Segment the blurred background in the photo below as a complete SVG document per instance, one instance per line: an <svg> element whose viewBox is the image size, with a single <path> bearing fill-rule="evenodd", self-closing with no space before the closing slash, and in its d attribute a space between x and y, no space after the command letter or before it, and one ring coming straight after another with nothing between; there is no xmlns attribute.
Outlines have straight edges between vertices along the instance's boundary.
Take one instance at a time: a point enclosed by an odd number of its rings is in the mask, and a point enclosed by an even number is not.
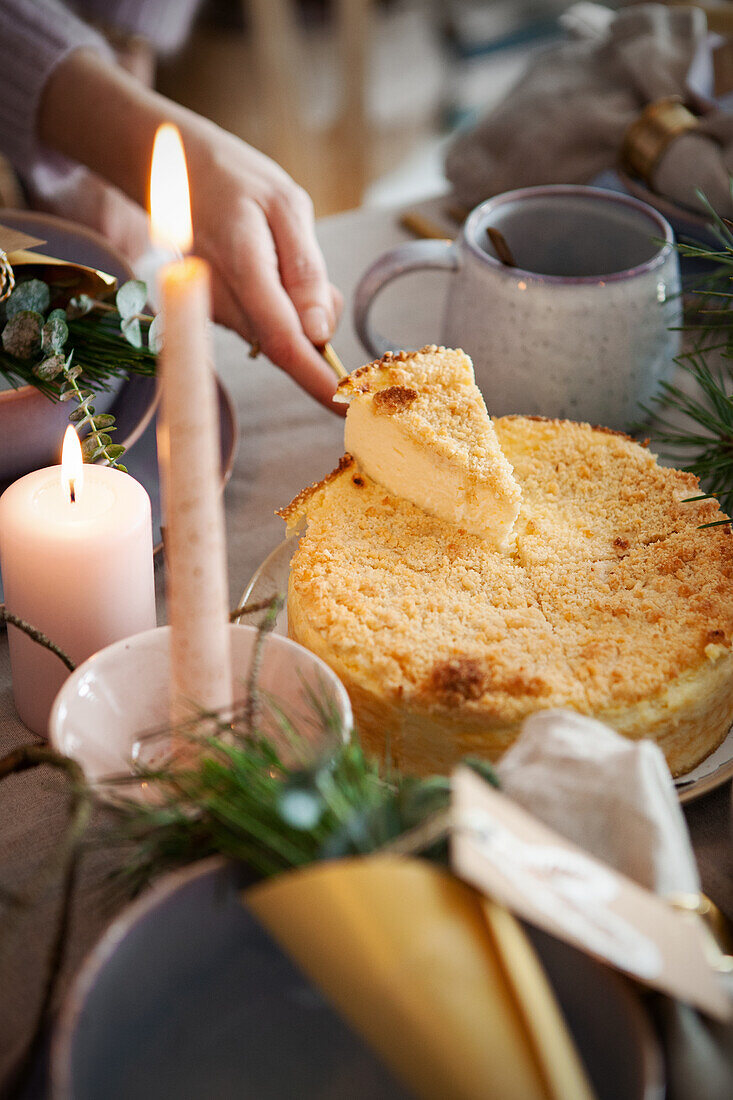
<svg viewBox="0 0 733 1100"><path fill-rule="evenodd" d="M199 13L190 40L180 54L159 64L156 83L161 92L205 115L273 157L312 195L318 217L354 207L362 203L385 205L424 197L444 189L441 158L449 136L499 101L520 74L532 52L563 37L559 16L571 5L565 0L207 0Z"/></svg>

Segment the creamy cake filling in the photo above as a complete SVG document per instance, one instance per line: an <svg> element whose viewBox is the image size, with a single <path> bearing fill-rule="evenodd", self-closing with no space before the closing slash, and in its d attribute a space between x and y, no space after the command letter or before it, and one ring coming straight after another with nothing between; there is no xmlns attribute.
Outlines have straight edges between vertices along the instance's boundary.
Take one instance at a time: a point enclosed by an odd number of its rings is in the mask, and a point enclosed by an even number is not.
<svg viewBox="0 0 733 1100"><path fill-rule="evenodd" d="M487 447L486 463L492 467L490 477L483 478L472 469L457 445L454 455L438 453L438 449L417 444L399 415L385 415L376 411L373 395L363 395L352 401L348 409L345 427L345 447L368 476L398 497L409 501L429 513L487 540L501 550L508 546L520 506L521 492L496 439L493 455ZM487 416L487 428L492 428Z"/></svg>

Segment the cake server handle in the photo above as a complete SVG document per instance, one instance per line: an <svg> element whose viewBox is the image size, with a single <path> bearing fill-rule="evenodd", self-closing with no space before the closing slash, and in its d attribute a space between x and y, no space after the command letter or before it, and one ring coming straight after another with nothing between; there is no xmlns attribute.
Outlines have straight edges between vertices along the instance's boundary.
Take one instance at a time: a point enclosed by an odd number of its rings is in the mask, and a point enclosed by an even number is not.
<svg viewBox="0 0 733 1100"><path fill-rule="evenodd" d="M386 285L407 272L425 269L436 269L455 272L459 265L458 253L454 242L448 239L428 239L406 242L385 253L375 261L362 277L355 291L353 306L354 326L362 343L372 357L379 358L388 351L397 349L394 343L377 332L371 324L370 315L372 306L377 295Z"/></svg>

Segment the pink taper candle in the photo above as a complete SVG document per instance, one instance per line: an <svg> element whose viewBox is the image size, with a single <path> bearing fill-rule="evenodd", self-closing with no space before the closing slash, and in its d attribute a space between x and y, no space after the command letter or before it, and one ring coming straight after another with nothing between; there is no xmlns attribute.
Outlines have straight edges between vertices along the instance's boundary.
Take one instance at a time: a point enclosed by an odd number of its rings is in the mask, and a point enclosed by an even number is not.
<svg viewBox="0 0 733 1100"><path fill-rule="evenodd" d="M163 344L160 358L161 402L159 417L159 458L164 510L168 613L171 630L171 714L174 724L191 717L198 708L215 711L232 705L232 691L225 530L221 492L218 408L210 335L210 275L206 262L191 256L165 265L160 274ZM190 206L185 161L179 133L173 126L163 126L156 135L151 178L151 213L154 238L185 253L192 241Z"/></svg>

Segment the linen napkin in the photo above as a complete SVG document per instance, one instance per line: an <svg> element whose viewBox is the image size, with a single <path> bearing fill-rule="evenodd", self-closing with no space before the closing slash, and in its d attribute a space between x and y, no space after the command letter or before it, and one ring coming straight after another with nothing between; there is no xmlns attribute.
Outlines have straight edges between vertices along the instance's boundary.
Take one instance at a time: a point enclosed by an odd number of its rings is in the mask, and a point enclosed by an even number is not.
<svg viewBox="0 0 733 1100"><path fill-rule="evenodd" d="M686 824L664 756L652 741L629 741L598 721L567 710L547 710L527 719L520 736L496 767L505 793L550 827L660 896L699 892L700 882ZM711 1023L687 1007L660 996L657 1013L663 1034L668 1072L668 1097L672 1100L727 1100L733 1093L733 1026Z"/></svg>
<svg viewBox="0 0 733 1100"><path fill-rule="evenodd" d="M459 135L448 149L445 170L460 202L470 207L497 193L520 187L552 183L588 183L605 170L617 167L625 133L646 106L668 96L679 95L699 118L695 128L677 135L667 146L652 173L651 186L660 195L694 209L706 210L696 191L699 187L721 216L733 216L729 178L733 165L733 114L720 110L712 100L713 76L712 49L720 40L708 34L705 13L698 8L679 8L656 4L638 5L615 13L599 5L584 2L571 8L563 20L570 40L538 55L501 104L474 129Z"/></svg>

